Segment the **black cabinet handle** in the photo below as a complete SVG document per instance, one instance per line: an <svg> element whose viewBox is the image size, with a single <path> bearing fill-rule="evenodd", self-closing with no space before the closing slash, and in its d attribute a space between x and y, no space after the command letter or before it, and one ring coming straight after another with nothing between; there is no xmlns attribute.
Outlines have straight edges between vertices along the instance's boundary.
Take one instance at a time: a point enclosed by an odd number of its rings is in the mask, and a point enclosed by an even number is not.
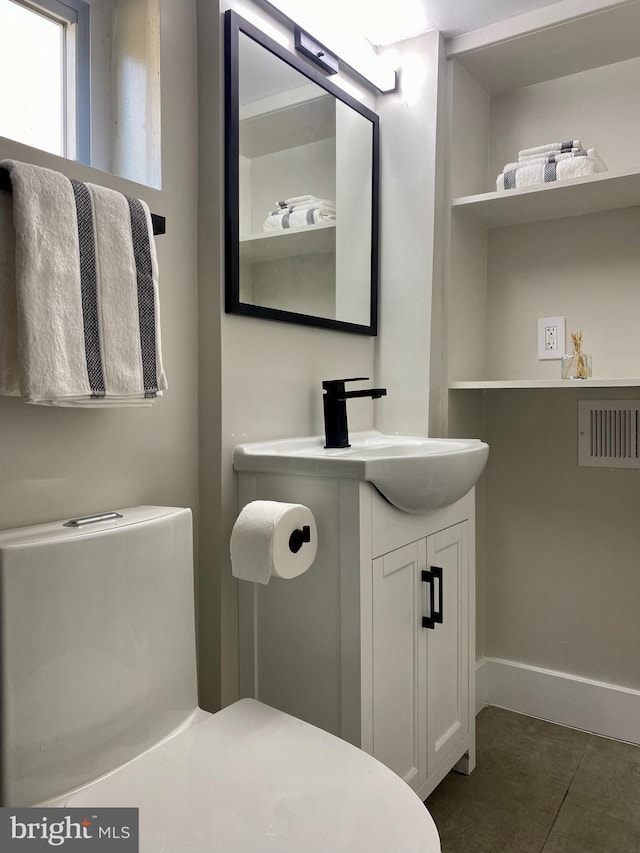
<svg viewBox="0 0 640 853"><path fill-rule="evenodd" d="M436 625L443 623L443 571L442 567L432 566L429 570L422 570L421 575L421 581L429 584L430 616L422 616L422 627L429 629L434 629ZM435 594L434 581L438 580L438 608L435 607Z"/></svg>

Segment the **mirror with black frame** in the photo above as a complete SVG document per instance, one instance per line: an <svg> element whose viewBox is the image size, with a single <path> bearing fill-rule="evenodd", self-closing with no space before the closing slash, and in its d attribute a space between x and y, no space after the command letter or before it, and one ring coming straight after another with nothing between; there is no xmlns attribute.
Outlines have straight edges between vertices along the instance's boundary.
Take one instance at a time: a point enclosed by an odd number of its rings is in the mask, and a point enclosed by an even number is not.
<svg viewBox="0 0 640 853"><path fill-rule="evenodd" d="M303 61L231 11L226 12L225 28L226 91L225 112L226 312L371 335L377 334L378 242L378 116Z"/></svg>

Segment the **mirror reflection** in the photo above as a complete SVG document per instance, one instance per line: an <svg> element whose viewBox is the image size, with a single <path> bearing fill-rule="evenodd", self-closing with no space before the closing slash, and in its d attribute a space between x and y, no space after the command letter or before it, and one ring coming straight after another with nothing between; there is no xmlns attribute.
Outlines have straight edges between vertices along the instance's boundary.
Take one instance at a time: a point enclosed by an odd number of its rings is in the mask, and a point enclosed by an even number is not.
<svg viewBox="0 0 640 853"><path fill-rule="evenodd" d="M237 32L237 73L237 119L237 162L227 163L228 177L237 178L237 190L232 179L227 186L227 206L232 226L238 225L227 246L234 256L237 251L237 267L230 257L227 311L375 334L375 292L377 267L376 222L377 214L374 157L377 151L377 116L341 94L318 73L281 49L242 21ZM235 138L235 114L226 116ZM232 156L233 145L227 145L227 156Z"/></svg>
<svg viewBox="0 0 640 853"><path fill-rule="evenodd" d="M3 48L0 54L0 74L4 80L20 80L20 86L4 85L0 91L0 135L60 156L66 157L153 187L161 187L160 139L160 0L0 0L0 30L3 36Z"/></svg>

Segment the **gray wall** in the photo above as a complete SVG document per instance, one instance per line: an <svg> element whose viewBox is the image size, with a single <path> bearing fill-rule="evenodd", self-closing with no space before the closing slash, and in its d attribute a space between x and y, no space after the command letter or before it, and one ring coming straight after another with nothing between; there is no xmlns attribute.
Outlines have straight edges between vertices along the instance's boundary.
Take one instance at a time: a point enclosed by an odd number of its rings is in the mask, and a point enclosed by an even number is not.
<svg viewBox="0 0 640 853"><path fill-rule="evenodd" d="M389 431L426 434L428 409L429 335L434 220L435 120L440 41L436 33L399 45L400 59L407 56L413 69L400 93L378 99L346 78L350 92L381 113L383 147L381 177L381 333L377 339L225 314L221 300L224 264L221 254L222 203L221 182L222 157L221 58L221 21L216 10L231 7L259 25L265 13L249 1L199 0L200 73L200 225L207 238L201 242L201 383L203 394L200 419L202 512L207 521L200 544L207 557L211 599L220 596L220 634L211 613L203 629L209 650L219 643L221 658L221 704L226 704L237 697L237 582L232 578L227 546L237 511L237 485L231 462L232 450L238 442L322 433L321 380L344 376L367 376L388 386L389 396L379 401L353 400L349 403L350 429L378 428ZM204 391L221 378L220 405ZM214 696L216 686L210 672L205 674L207 695ZM420 175L419 189L412 178L416 169ZM275 24L271 20L264 29L272 33Z"/></svg>
<svg viewBox="0 0 640 853"><path fill-rule="evenodd" d="M222 363L221 428L221 453L222 521L220 547L222 635L222 705L237 697L237 582L232 578L228 553L228 541L237 513L237 485L231 462L233 447L239 442L300 435L313 435L323 432L321 380L329 378L355 376L368 376L374 379L374 340L367 337L231 315L220 314ZM367 428L373 425L373 403L369 400L353 400L349 408L350 429ZM251 3L220 4L233 9L259 23L263 14ZM201 134L201 168L206 168L204 162L212 140L204 142ZM210 67L201 69L206 78L219 73L211 53ZM362 97L371 104L371 97L362 92ZM212 203L222 204L222 195Z"/></svg>
<svg viewBox="0 0 640 853"><path fill-rule="evenodd" d="M157 238L160 279L163 355L169 386L167 394L147 409L75 410L30 406L16 399L0 397L0 528L7 528L138 504L198 506L196 299L196 72L193 46L195 38L195 1L162 0L162 112L171 119L163 121L163 190L152 190L0 138L0 157L27 161L62 171L72 177L103 184L145 199L153 211L167 216L167 234Z"/></svg>
<svg viewBox="0 0 640 853"><path fill-rule="evenodd" d="M560 671L636 689L640 688L638 602L640 598L640 538L637 527L640 504L640 471L577 467L577 399L585 398L601 399L634 396L628 389L554 390L492 391L487 394L487 437L492 450L486 474L487 502L486 655Z"/></svg>

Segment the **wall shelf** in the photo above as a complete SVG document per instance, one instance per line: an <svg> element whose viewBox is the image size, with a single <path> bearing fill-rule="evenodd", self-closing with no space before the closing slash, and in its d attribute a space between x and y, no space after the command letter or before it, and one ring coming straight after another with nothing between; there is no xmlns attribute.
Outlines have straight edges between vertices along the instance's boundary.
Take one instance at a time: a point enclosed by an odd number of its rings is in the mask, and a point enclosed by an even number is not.
<svg viewBox="0 0 640 853"><path fill-rule="evenodd" d="M637 35L640 25L640 3L623 0L563 0L452 38L447 45L447 56L457 59L491 95L619 62L639 55Z"/></svg>
<svg viewBox="0 0 640 853"><path fill-rule="evenodd" d="M448 385L449 390L507 389L535 389L578 388L582 389L620 387L640 387L640 378L606 379L595 379L586 380L520 380L516 379L510 380L484 380L462 381L450 381Z"/></svg>
<svg viewBox="0 0 640 853"><path fill-rule="evenodd" d="M640 206L640 168L617 173L608 172L527 188L491 192L456 198L452 203L452 210L463 212L489 227L494 227L568 217L617 209Z"/></svg>
<svg viewBox="0 0 640 853"><path fill-rule="evenodd" d="M281 230L248 235L240 238L240 255L241 261L258 262L275 260L288 257L335 252L335 236L336 222L331 222Z"/></svg>
<svg viewBox="0 0 640 853"><path fill-rule="evenodd" d="M446 277L448 387L451 391L481 389L595 389L626 389L634 396L640 388L640 374L626 375L640 363L640 343L634 321L640 311L638 219L640 212L640 157L631 144L640 131L639 112L628 109L640 86L640 47L630 34L640 23L640 0L563 0L454 39L448 45L448 103L450 156L449 231ZM495 191L495 177L506 162L516 161L519 149L567 138L580 139L586 147L594 146L608 164L609 172L506 191ZM560 379L560 367L538 364L535 333L539 317L566 316L567 329L584 329L587 351L597 354L598 377L582 383ZM454 394L453 420L476 417Z"/></svg>

